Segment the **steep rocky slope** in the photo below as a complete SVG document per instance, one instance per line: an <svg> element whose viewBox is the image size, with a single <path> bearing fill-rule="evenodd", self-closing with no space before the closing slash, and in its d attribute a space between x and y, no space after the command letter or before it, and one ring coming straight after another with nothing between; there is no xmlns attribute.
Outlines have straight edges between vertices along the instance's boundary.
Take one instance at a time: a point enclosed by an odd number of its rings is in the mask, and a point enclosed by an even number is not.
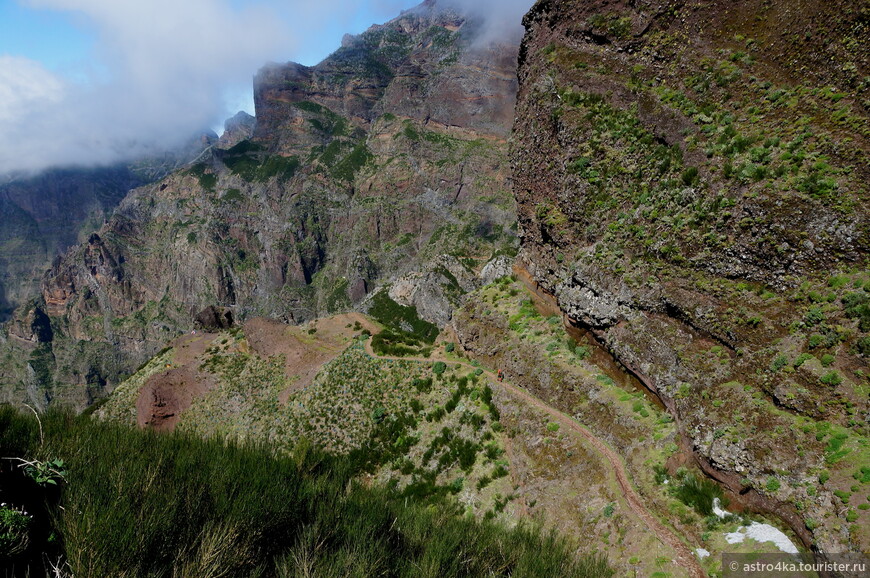
<svg viewBox="0 0 870 578"><path fill-rule="evenodd" d="M700 466L751 506L778 514L807 545L822 551L865 550L870 544L868 509L868 357L870 353L870 229L868 219L870 72L866 37L870 16L867 6L846 2L744 0L737 2L557 2L542 0L528 13L519 69L520 88L512 156L522 249L520 261L574 323L590 329L670 410Z"/></svg>
<svg viewBox="0 0 870 578"><path fill-rule="evenodd" d="M36 177L21 179L0 186L0 304L0 320L6 319L15 307L38 292L41 274L50 266L52 258L79 242L80 229L92 230L100 226L128 191L147 182L126 167L115 167L107 169L84 169L50 170Z"/></svg>
<svg viewBox="0 0 870 578"><path fill-rule="evenodd" d="M516 89L516 44L475 46L478 23L430 1L390 22L344 41L344 45L319 65L309 68L292 63L266 66L255 78L256 125L252 137L225 150L213 148L185 169L129 194L106 224L55 264L43 283L42 300L8 326L8 343L27 349L30 356L11 353L6 371L15 387L6 397L28 395L41 405L52 399L66 398L77 404L87 403L86 388L96 397L162 346L168 338L193 327L196 314L210 305L230 312L235 319L263 316L298 322L357 306L376 288L401 275L412 287L393 296L409 305L416 296L427 294L435 322L448 319L472 267L500 251L515 251L515 209L509 186L506 155ZM43 342L32 324L47 315L51 320L51 342ZM435 281L435 295L414 290L421 280Z"/></svg>
<svg viewBox="0 0 870 578"><path fill-rule="evenodd" d="M38 293L42 275L51 265L53 259L81 241L105 222L118 204L131 189L160 179L193 159L218 139L211 133L196 137L175 150L108 167L48 169L37 175L8 175L0 178L0 321L6 320L14 309ZM227 140L244 126L244 118L237 117L239 122L231 125Z"/></svg>

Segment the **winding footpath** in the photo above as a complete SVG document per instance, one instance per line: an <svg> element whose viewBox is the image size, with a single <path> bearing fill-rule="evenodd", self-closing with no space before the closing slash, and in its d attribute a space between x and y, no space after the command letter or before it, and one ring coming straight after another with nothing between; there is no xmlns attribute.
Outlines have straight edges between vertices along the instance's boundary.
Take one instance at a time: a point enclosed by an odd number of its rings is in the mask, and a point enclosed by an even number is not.
<svg viewBox="0 0 870 578"><path fill-rule="evenodd" d="M484 368L480 368L489 376L492 383L501 387L514 397L544 412L564 426L579 434L591 444L608 462L628 506L641 521L655 534L659 541L670 547L676 554L675 563L686 570L691 578L703 578L707 575L688 546L645 507L641 498L632 486L622 460L615 451L588 429L570 416L549 405L545 402L522 388L505 381L498 381L494 373ZM431 363L438 359L407 357L396 357L376 355L372 349L370 340L365 340L364 345L365 352L372 357L379 359L413 361ZM447 363L464 366L473 369L479 369L469 363L450 360L443 360Z"/></svg>

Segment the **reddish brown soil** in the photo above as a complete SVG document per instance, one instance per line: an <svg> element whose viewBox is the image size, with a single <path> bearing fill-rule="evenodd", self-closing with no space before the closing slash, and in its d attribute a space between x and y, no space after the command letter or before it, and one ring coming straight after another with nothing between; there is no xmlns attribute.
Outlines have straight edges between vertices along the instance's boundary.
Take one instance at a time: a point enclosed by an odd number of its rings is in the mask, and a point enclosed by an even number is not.
<svg viewBox="0 0 870 578"><path fill-rule="evenodd" d="M375 332L379 330L376 324L361 314L349 313L326 318L304 326L291 326L264 318L251 319L243 325L247 344L254 353L262 357L284 356L286 376L296 378L288 389L281 393L279 399L283 404L292 393L309 386L321 367L345 349L357 323L360 328ZM136 404L138 426L167 431L174 429L182 413L198 399L217 385L217 378L214 374L198 369L206 357L206 351L220 334L198 333L181 336L170 344L175 350L173 361L161 372L150 377L142 388Z"/></svg>
<svg viewBox="0 0 870 578"><path fill-rule="evenodd" d="M244 330L249 344L254 352L263 357L283 355L285 359L285 371L288 376L297 376L291 386L280 394L279 401L284 404L291 394L310 385L322 366L334 358L346 348L355 323L359 323L360 327L376 333L377 327L363 315L356 313L348 313L318 320L304 326L290 326L280 322L264 318L254 318L245 323Z"/></svg>
<svg viewBox="0 0 870 578"><path fill-rule="evenodd" d="M157 430L173 430L178 421L180 414L192 404L194 400L215 386L214 378L211 374L199 372L197 368L199 359L218 335L205 332L181 336L170 345L175 349L173 362L167 366L167 370L153 375L148 379L140 391L139 397L136 403L137 423L140 427L150 427Z"/></svg>

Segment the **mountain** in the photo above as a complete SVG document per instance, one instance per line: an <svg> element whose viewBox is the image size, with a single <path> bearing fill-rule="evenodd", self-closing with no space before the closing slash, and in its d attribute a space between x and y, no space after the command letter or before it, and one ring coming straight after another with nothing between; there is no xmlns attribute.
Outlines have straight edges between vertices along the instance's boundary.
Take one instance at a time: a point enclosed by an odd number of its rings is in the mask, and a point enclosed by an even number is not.
<svg viewBox="0 0 870 578"><path fill-rule="evenodd" d="M478 283L470 268L500 253L515 254L515 215L506 158L516 90L515 68L518 45L477 43L481 23L433 2L427 2L390 22L344 40L343 46L317 66L268 64L255 77L256 124L252 136L225 150L214 146L188 166L127 195L106 223L55 263L43 281L41 298L8 325L8 345L25 349L29 355L8 354L7 382L16 384L6 398L27 397L39 405L63 399L80 406L104 394L175 335L193 329L198 313L212 311L239 321L260 315L299 323L329 313L359 307L377 289L387 289L393 279L401 282L387 299L394 306L418 305L433 322L446 322L463 292ZM33 326L37 319L50 319L51 342L42 341Z"/></svg>
<svg viewBox="0 0 870 578"><path fill-rule="evenodd" d="M47 171L35 177L15 180L0 187L0 240L0 284L3 288L0 298L0 319L6 319L15 307L37 292L41 275L50 267L53 257L79 242L81 231L93 230L100 226L128 191L147 182L124 165L106 169L57 169Z"/></svg>
<svg viewBox="0 0 870 578"><path fill-rule="evenodd" d="M867 6L848 2L743 0L736 2L559 2L540 0L525 18L526 34L519 57L520 84L511 156L522 248L519 263L573 324L589 331L661 401L675 419L684 442L682 455L722 484L734 501L783 519L806 546L820 552L868 551L870 520L865 506L868 447L870 327L870 205L868 45L863 40L870 18ZM477 350L485 339L468 333L465 346ZM523 363L506 357L507 367Z"/></svg>
<svg viewBox="0 0 870 578"><path fill-rule="evenodd" d="M41 278L55 257L81 241L105 222L118 204L131 189L158 180L195 157L218 139L212 132L199 136L175 150L108 167L80 168L58 168L46 170L36 175L11 175L0 179L0 291L0 321L7 319L16 308L38 293Z"/></svg>

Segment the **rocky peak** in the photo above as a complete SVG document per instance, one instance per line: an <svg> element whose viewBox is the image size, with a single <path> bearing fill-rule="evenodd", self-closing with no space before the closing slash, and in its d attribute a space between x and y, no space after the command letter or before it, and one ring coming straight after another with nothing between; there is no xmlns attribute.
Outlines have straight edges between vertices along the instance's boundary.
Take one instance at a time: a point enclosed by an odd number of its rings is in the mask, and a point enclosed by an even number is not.
<svg viewBox="0 0 870 578"><path fill-rule="evenodd" d="M346 36L338 50L316 66L308 67L295 63L267 65L258 72L253 86L257 121L254 139L286 154L291 153L306 131L297 129L311 119L305 103L314 102L349 120L353 128L368 130L374 119L386 112L442 126L479 130L505 138L510 130L515 90L516 45L475 47L479 23L439 3L427 2L382 25L377 25L357 36Z"/></svg>
<svg viewBox="0 0 870 578"><path fill-rule="evenodd" d="M223 149L227 149L231 148L240 142L249 139L253 134L256 122L256 118L244 111L239 111L232 117L224 122L224 131L218 141L217 146Z"/></svg>

